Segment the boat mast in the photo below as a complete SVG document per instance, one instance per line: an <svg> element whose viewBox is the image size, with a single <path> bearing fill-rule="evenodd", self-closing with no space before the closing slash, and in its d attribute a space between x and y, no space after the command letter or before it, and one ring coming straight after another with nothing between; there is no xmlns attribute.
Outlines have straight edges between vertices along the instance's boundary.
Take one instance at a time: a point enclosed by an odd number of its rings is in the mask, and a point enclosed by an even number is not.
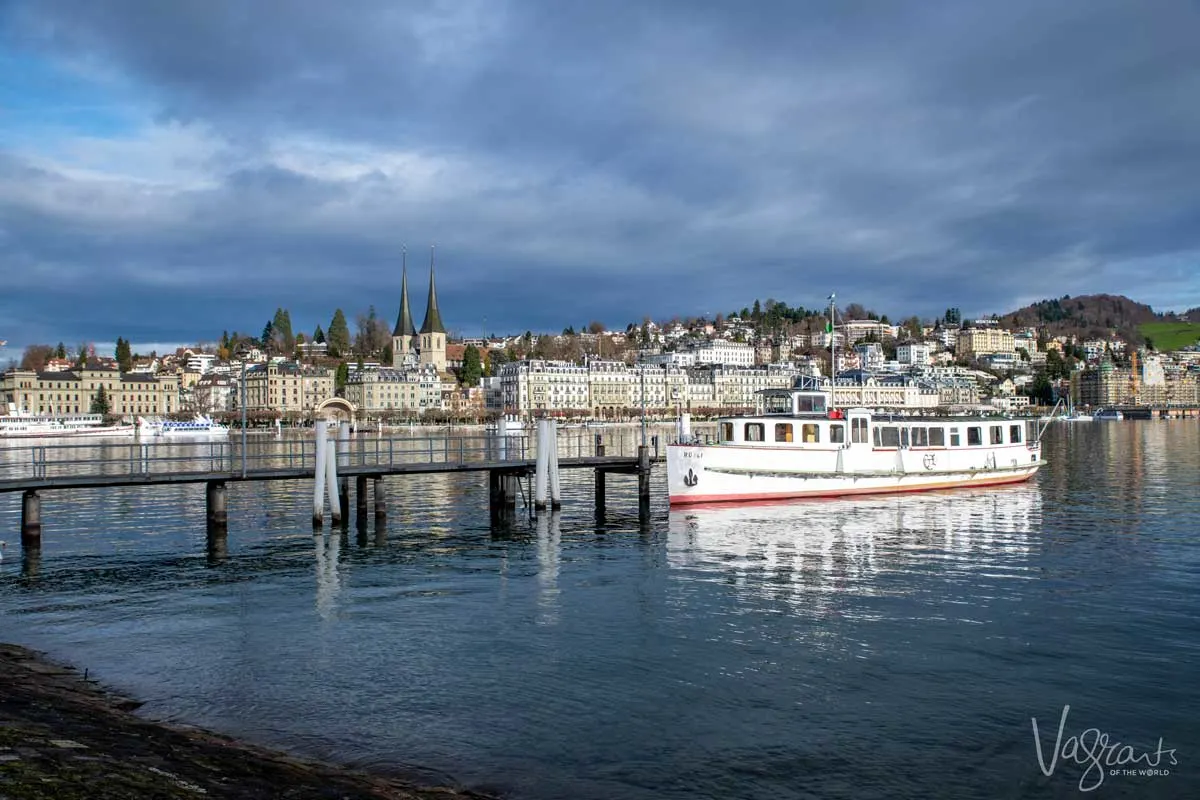
<svg viewBox="0 0 1200 800"><path fill-rule="evenodd" d="M836 379L837 371L836 346L835 321L835 293L831 293L829 297L830 305L828 331L830 335L831 377L831 390Z"/></svg>

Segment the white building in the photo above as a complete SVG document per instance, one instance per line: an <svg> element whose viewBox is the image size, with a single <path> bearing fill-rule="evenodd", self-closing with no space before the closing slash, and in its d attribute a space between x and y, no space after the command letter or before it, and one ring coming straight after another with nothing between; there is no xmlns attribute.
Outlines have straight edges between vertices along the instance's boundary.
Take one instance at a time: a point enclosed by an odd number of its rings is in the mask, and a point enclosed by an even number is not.
<svg viewBox="0 0 1200 800"><path fill-rule="evenodd" d="M185 371L202 375L209 373L212 369L213 365L217 358L215 354L207 353L190 353L185 363Z"/></svg>
<svg viewBox="0 0 1200 800"><path fill-rule="evenodd" d="M859 367L868 370L876 369L883 364L885 357L881 344L877 342L864 342L854 346L854 351L859 357Z"/></svg>
<svg viewBox="0 0 1200 800"><path fill-rule="evenodd" d="M897 348L897 359L901 364L926 366L932 364L933 356L937 349L936 345L929 342L914 342L901 343Z"/></svg>
<svg viewBox="0 0 1200 800"><path fill-rule="evenodd" d="M704 365L708 364L749 367L754 365L755 355L753 346L745 343L733 342L721 339L715 339L699 345L693 349L695 356L695 365Z"/></svg>

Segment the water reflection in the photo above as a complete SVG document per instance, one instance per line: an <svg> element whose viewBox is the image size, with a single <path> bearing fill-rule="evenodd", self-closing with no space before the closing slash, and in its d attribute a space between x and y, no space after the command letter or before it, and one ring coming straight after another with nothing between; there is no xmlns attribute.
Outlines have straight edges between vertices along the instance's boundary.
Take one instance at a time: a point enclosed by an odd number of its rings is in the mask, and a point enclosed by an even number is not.
<svg viewBox="0 0 1200 800"><path fill-rule="evenodd" d="M559 621L559 611L560 591L558 583L561 553L561 511L552 511L537 515L535 526L537 546L538 576L538 601L539 615L538 620L540 624L553 625Z"/></svg>
<svg viewBox="0 0 1200 800"><path fill-rule="evenodd" d="M974 573L1020 577L1027 568L1031 545L1030 535L1041 526L1042 498L1036 483L1015 488L860 499L671 510L668 523L667 560L670 567L734 583L739 589L813 607L828 602L829 593L850 591L862 597L898 591L885 578L890 573L925 571L947 575Z"/></svg>
<svg viewBox="0 0 1200 800"><path fill-rule="evenodd" d="M339 574L339 558L341 542L341 534L337 532L327 534L319 533L313 536L315 550L316 596L316 610L321 619L326 620L332 619L337 613L342 578Z"/></svg>

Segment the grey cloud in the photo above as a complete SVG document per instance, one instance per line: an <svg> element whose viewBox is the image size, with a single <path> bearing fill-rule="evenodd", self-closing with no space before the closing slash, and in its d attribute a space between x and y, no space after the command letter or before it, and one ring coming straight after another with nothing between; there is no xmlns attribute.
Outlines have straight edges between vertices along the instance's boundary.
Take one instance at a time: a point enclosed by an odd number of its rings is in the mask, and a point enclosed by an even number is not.
<svg viewBox="0 0 1200 800"><path fill-rule="evenodd" d="M447 262L439 281L449 316L523 328L722 310L768 296L814 306L831 290L887 313L938 313L953 304L971 313L1003 311L1037 297L1105 290L1180 309L1200 304L1200 105L1199 18L1189 3L1137 5L1105 1L889 4L844 2L758 4L753 10L715 2L603 3L162 3L134 0L97 4L41 0L13 4L8 26L30 54L103 64L144 89L161 117L204 126L221 143L205 164L206 186L165 186L152 204L137 186L107 183L98 198L125 215L89 216L83 181L26 165L13 153L0 167L27 184L21 193L0 191L0 256L33 269L116 275L136 295L154 287L243 281L243 291L262 295L262 317L278 305L385 306L396 275L399 243L440 242ZM272 149L282 136L427 155L433 172L425 177L383 167L354 177L305 174L284 164ZM167 340L179 318L165 317L146 337ZM250 304L223 308L255 316Z"/></svg>

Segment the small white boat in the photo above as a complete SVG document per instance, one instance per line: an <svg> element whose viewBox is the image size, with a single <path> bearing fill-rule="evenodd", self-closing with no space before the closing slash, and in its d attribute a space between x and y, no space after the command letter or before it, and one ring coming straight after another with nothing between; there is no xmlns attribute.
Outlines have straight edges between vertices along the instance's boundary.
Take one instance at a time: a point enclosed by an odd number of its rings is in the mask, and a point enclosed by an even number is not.
<svg viewBox="0 0 1200 800"><path fill-rule="evenodd" d="M1116 409L1104 408L1098 410L1092 418L1096 421L1120 421L1124 419L1123 413Z"/></svg>
<svg viewBox="0 0 1200 800"><path fill-rule="evenodd" d="M210 416L198 415L191 420L147 420L139 417L139 435L145 438L184 439L198 439L227 438L230 431L228 427L215 422Z"/></svg>
<svg viewBox="0 0 1200 800"><path fill-rule="evenodd" d="M137 429L132 425L104 425L103 415L93 414L66 416L38 415L18 411L0 417L0 439L84 438L120 438L133 436Z"/></svg>

